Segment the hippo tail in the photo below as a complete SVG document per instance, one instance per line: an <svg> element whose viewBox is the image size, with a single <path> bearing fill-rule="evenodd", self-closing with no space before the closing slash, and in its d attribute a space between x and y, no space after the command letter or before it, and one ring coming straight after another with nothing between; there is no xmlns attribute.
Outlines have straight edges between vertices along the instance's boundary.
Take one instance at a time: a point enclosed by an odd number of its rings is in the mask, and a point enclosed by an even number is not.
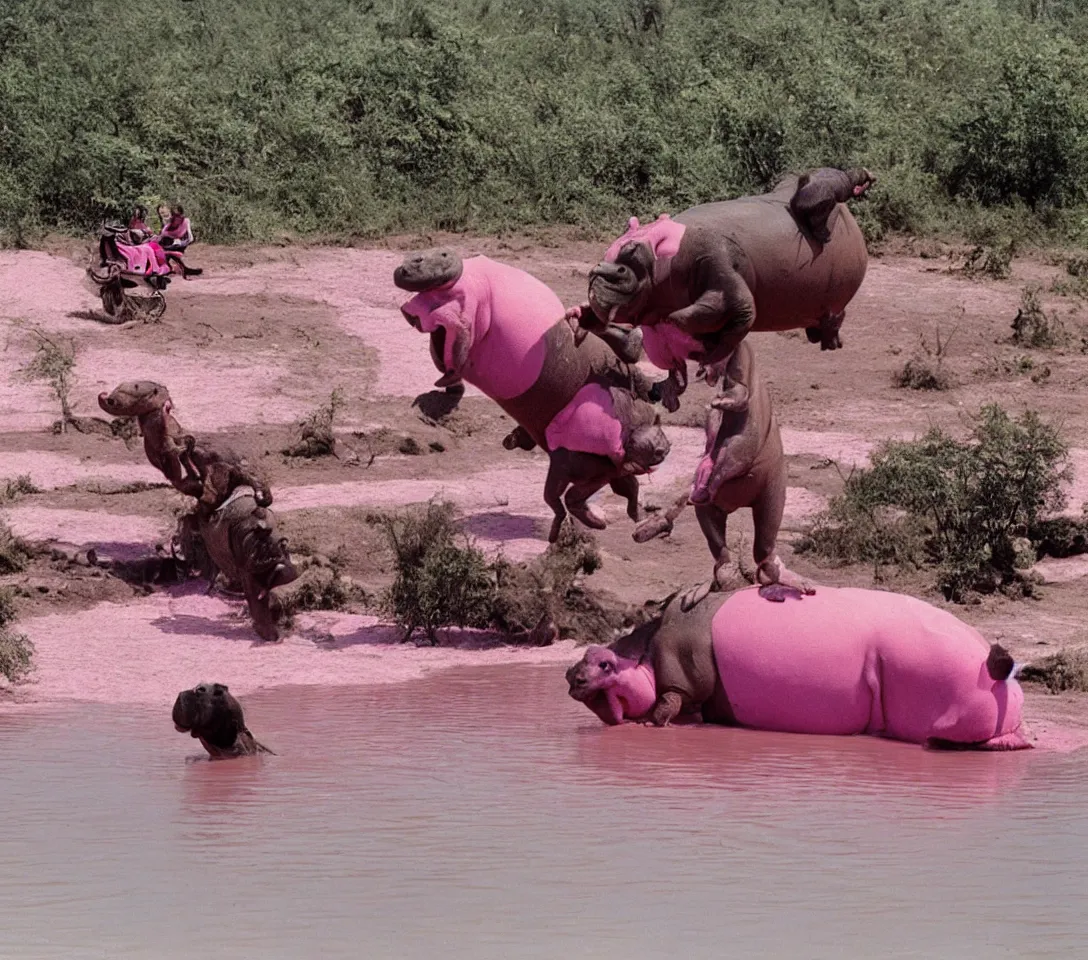
<svg viewBox="0 0 1088 960"><path fill-rule="evenodd" d="M991 645L986 662L987 671L992 680L996 682L1006 681L1012 678L1019 670L1012 657L1000 644L995 643Z"/></svg>

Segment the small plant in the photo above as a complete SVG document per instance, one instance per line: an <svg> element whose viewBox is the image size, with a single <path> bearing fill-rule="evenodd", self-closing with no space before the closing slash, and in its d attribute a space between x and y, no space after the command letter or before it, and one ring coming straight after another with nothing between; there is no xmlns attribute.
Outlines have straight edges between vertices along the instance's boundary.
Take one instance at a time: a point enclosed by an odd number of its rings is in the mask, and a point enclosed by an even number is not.
<svg viewBox="0 0 1088 960"><path fill-rule="evenodd" d="M1044 349L1056 348L1067 342L1068 336L1064 325L1058 316L1054 314L1048 316L1042 306L1038 287L1028 287L1022 292L1021 305L1012 323L1012 341L1018 345Z"/></svg>
<svg viewBox="0 0 1088 960"><path fill-rule="evenodd" d="M299 440L282 451L285 456L310 458L335 455L336 451L336 440L333 431L333 424L337 413L344 403L343 391L338 386L332 392L328 401L314 409L299 425Z"/></svg>
<svg viewBox="0 0 1088 960"><path fill-rule="evenodd" d="M52 340L39 330L33 331L39 342L34 357L21 371L23 378L30 382L44 382L49 385L55 398L60 402L62 415L60 431L65 433L67 422L73 418L69 398L73 384L76 350L75 340L67 339Z"/></svg>
<svg viewBox="0 0 1088 960"><path fill-rule="evenodd" d="M13 592L9 589L0 590L0 674L13 684L23 681L31 673L34 648L32 642L25 635L8 630L9 626L16 618Z"/></svg>
<svg viewBox="0 0 1088 960"><path fill-rule="evenodd" d="M919 345L914 354L893 377L894 384L899 387L917 390L948 390L953 384L953 379L944 366L950 343L955 334L955 328L943 341L939 327L934 330L934 337L932 343L923 332L919 337Z"/></svg>
<svg viewBox="0 0 1088 960"><path fill-rule="evenodd" d="M977 375L993 377L1013 377L1031 374L1035 369L1035 361L1031 356L1024 354L1018 354L1011 358L1005 358L994 356L990 358L987 363L976 371Z"/></svg>
<svg viewBox="0 0 1088 960"><path fill-rule="evenodd" d="M34 484L29 474L23 474L11 479L0 481L0 503L16 501L27 495L42 493L41 489Z"/></svg>
<svg viewBox="0 0 1088 960"><path fill-rule="evenodd" d="M991 246L977 245L968 254L962 269L964 274L971 277L983 277L996 280L1007 279L1011 272L1011 262L1016 250L1015 240L1008 240Z"/></svg>
<svg viewBox="0 0 1088 960"><path fill-rule="evenodd" d="M484 555L459 532L451 503L430 501L423 510L411 510L382 518L395 559L395 579L382 601L383 610L403 629L405 638L410 639L417 629L422 629L432 643L436 642L438 629L449 626L486 627L491 621L496 589L493 573Z"/></svg>
<svg viewBox="0 0 1088 960"><path fill-rule="evenodd" d="M542 622L554 623L561 634L602 635L615 625L603 607L576 585L579 577L593 574L601 565L600 552L593 537L568 523L562 527L559 539L540 556L527 563L513 564L501 559L493 564L498 588L493 618L497 626L511 634L528 632Z"/></svg>
<svg viewBox="0 0 1088 960"><path fill-rule="evenodd" d="M1020 680L1044 684L1050 693L1058 693L1068 691L1088 692L1088 650L1082 649L1064 651L1038 660L1024 666L1018 675Z"/></svg>
<svg viewBox="0 0 1088 960"><path fill-rule="evenodd" d="M7 525L0 521L0 575L22 572L27 566L33 554L29 546L20 538L14 535Z"/></svg>
<svg viewBox="0 0 1088 960"><path fill-rule="evenodd" d="M872 468L857 471L848 478L842 494L819 516L798 548L844 563L863 561L930 564L937 568L939 585L950 599L960 600L974 591L990 590L1023 580L1024 539L1032 534L1041 518L1058 511L1065 502L1063 488L1071 476L1066 447L1055 430L1031 411L1014 420L996 404L982 408L969 441L957 441L936 427L917 441L889 441L872 454Z"/></svg>

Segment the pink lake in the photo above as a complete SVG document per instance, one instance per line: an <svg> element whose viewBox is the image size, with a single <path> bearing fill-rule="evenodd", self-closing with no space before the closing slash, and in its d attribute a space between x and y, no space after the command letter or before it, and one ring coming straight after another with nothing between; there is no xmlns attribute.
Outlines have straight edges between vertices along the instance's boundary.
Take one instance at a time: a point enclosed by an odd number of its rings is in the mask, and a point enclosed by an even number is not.
<svg viewBox="0 0 1088 960"><path fill-rule="evenodd" d="M0 762L5 772L0 841L0 956L22 960L170 960L208 953L216 960L382 958L742 958L1074 957L1088 941L1088 753L948 754L866 738L793 737L719 728L606 728L566 696L562 665L467 667L404 683L357 687L286 687L245 696L248 724L278 755L210 764L170 723L170 704L70 704L0 715Z"/></svg>

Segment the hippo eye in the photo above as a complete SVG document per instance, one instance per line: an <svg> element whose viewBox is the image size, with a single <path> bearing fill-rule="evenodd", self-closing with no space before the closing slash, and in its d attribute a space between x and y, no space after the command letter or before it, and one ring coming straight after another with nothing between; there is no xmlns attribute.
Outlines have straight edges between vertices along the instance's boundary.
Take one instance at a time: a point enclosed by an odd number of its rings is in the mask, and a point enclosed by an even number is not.
<svg viewBox="0 0 1088 960"><path fill-rule="evenodd" d="M226 690L224 686L217 683L213 688L213 696L222 696Z"/></svg>
<svg viewBox="0 0 1088 960"><path fill-rule="evenodd" d="M607 661L602 661L599 666L601 672L606 673L611 672L613 668L611 663Z"/></svg>

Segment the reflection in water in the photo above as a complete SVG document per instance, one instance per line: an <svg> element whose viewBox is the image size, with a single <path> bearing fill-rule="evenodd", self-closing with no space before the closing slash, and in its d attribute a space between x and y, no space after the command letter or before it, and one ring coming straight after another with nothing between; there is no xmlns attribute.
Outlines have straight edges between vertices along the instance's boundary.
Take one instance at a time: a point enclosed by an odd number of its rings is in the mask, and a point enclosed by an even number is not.
<svg viewBox="0 0 1088 960"><path fill-rule="evenodd" d="M1004 953L1022 957L1078 955L1088 935L1088 754L947 754L866 738L812 738L713 728L607 728L566 696L561 669L525 667L464 670L398 686L326 689L300 687L251 696L245 702L248 725L278 755L214 763L198 760L200 744L173 731L167 704L156 715L135 708L74 707L63 712L0 717L0 764L6 772L0 835L0 956L7 958L192 958L195 943L214 944L214 959L323 957L467 958L642 957L945 957Z"/></svg>

